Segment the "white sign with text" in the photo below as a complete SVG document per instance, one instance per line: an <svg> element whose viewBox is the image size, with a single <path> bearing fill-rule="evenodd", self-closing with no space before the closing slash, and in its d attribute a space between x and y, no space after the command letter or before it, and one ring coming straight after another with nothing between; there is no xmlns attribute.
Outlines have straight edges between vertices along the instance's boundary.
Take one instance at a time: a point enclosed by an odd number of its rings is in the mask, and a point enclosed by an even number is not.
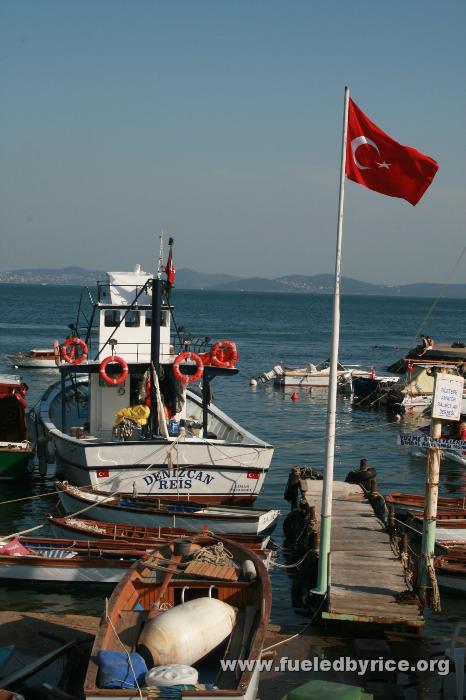
<svg viewBox="0 0 466 700"><path fill-rule="evenodd" d="M432 413L433 418L449 420L459 420L461 413L464 383L464 378L460 376L448 374L438 374L436 378L435 390L433 402Z"/></svg>

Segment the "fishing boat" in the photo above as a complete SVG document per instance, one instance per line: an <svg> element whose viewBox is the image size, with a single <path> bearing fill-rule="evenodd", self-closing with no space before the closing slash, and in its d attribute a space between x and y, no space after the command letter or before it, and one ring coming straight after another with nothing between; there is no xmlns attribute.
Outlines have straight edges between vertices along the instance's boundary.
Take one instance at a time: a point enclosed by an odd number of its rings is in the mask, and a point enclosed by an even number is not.
<svg viewBox="0 0 466 700"><path fill-rule="evenodd" d="M392 387L386 392L386 403L389 410L394 413L402 415L407 413L412 414L429 408L432 405L436 367L447 366L452 369L456 366L458 372L463 372L464 363L457 361L440 360L436 361L425 359L418 359L411 361L406 361L406 371ZM463 395L462 412L466 414L466 389Z"/></svg>
<svg viewBox="0 0 466 700"><path fill-rule="evenodd" d="M59 538L71 538L75 541L81 541L110 540L114 542L128 542L140 545L158 544L164 541L172 541L174 537L192 536L192 532L181 528L163 527L152 528L135 525L124 525L120 523L111 524L106 522L80 518L48 516L49 527L54 537ZM269 543L270 535L261 536L247 535L238 535L229 532L228 537L234 541L238 540L246 546L255 549L265 549Z"/></svg>
<svg viewBox="0 0 466 700"><path fill-rule="evenodd" d="M223 339L213 344L207 336L198 342L175 325L173 338L171 331L173 308L170 298L174 275L170 242L169 259L166 266L167 280L161 280L161 265L156 276L149 275L136 266L133 272L109 272L107 282L97 284L97 299L88 290L91 306L86 327L75 323L75 336L66 340L61 347L60 381L50 387L44 395L39 408L39 420L43 424L47 439L53 443L58 470L71 482L113 492L154 494L164 496L183 496L203 502L249 504L260 494L272 458L273 448L234 421L211 402L211 384L215 377L235 375L238 355L235 343ZM202 390L197 392L186 387L202 379Z"/></svg>
<svg viewBox="0 0 466 700"><path fill-rule="evenodd" d="M175 550L171 560L149 559L134 565L115 589L106 607L92 651L84 686L86 699L150 697L178 692L178 696L207 700L233 697L238 700L256 700L259 679L259 667L255 662L260 659L271 606L271 588L265 567L255 555L237 543L220 540L231 559L221 565L188 561L182 550ZM247 670L228 670L221 662L244 660Z"/></svg>
<svg viewBox="0 0 466 700"><path fill-rule="evenodd" d="M11 375L0 375L0 480L7 480L20 479L27 473L32 453L32 447L28 439L25 410L27 406L25 397L28 387L19 377Z"/></svg>
<svg viewBox="0 0 466 700"><path fill-rule="evenodd" d="M6 359L16 368L39 369L52 369L56 370L60 362L60 356L57 347L49 348L32 349L29 353L19 352L5 355Z"/></svg>
<svg viewBox="0 0 466 700"><path fill-rule="evenodd" d="M153 496L127 496L119 494L113 495L87 487L77 487L61 482L55 482L62 508L66 514L80 515L84 510L88 518L114 524L135 525L142 527L179 527L196 533L206 525L210 531L220 534L233 533L243 535L265 536L271 533L276 526L280 511L230 506L203 505L184 500L168 500Z"/></svg>
<svg viewBox="0 0 466 700"><path fill-rule="evenodd" d="M121 538L115 541L110 539L86 540L24 536L8 540L0 540L0 580L14 580L27 581L110 584L118 582L129 567L137 560L156 550L166 547L168 551L173 549L173 540L182 538L199 546L213 543L213 533L190 533L189 539L183 530L179 535L175 530L170 534L146 541L128 541ZM245 540L244 544L250 551L255 551L268 569L272 551L262 547L261 543Z"/></svg>

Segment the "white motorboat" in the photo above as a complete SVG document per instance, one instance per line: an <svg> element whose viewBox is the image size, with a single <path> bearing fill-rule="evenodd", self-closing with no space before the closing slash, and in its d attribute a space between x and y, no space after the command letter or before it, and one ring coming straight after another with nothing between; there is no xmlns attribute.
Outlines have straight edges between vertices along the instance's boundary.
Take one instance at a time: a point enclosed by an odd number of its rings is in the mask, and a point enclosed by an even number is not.
<svg viewBox="0 0 466 700"><path fill-rule="evenodd" d="M60 357L58 351L53 348L47 348L43 349L33 349L28 353L19 352L5 355L6 359L16 368L41 369L52 369L56 370L60 362Z"/></svg>
<svg viewBox="0 0 466 700"><path fill-rule="evenodd" d="M310 363L302 368L293 368L280 364L275 367L272 372L260 375L274 380L274 384L283 387L317 387L328 388L329 384L330 368L330 364L328 360L317 365ZM351 386L352 378L358 376L370 376L371 372L360 369L356 367L349 367L339 364L338 369L338 387L340 391L350 390Z"/></svg>
<svg viewBox="0 0 466 700"><path fill-rule="evenodd" d="M171 320L173 308L170 303L171 282L143 273L137 265L135 272L109 272L106 284L98 283L98 296L88 317L97 321L97 330L90 323L80 337L69 339L63 344L61 354L66 363L60 365L61 381L51 386L42 398L39 409L39 418L45 429L47 439L53 443L57 467L67 480L78 485L88 485L103 491L189 498L198 502L249 504L260 494L274 449L234 421L210 402L210 384L216 376L236 375L236 347L233 342L223 340L211 345L204 340L197 344L190 338L183 337L175 325L175 343L171 336ZM196 393L186 386L202 376L202 392ZM152 318L159 318L161 323L152 327ZM185 351L176 356L175 347Z"/></svg>

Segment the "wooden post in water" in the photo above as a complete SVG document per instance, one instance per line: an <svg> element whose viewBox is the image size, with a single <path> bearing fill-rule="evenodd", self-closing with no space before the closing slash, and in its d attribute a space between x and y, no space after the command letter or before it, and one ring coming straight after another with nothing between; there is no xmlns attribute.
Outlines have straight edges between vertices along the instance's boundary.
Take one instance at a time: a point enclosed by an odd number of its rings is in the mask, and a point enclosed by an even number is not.
<svg viewBox="0 0 466 700"><path fill-rule="evenodd" d="M440 466L440 449L436 447L428 447L427 454L425 499L420 568L419 572L418 593L423 605L428 606L428 590L430 586L430 578L429 571L433 570L436 535L436 524L439 484ZM439 439L441 436L442 420L432 416L430 434L433 439ZM438 373L435 377L433 397L433 404L435 400L438 378ZM446 369L442 368L441 373L445 373Z"/></svg>

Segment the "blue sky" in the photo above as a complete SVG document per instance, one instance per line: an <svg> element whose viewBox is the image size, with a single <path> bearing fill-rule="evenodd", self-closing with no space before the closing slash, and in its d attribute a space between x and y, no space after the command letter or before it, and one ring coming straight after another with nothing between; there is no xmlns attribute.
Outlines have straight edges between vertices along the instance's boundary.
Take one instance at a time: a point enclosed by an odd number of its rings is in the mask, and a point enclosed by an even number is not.
<svg viewBox="0 0 466 700"><path fill-rule="evenodd" d="M373 121L395 138L430 155L441 165L433 184L417 206L376 194L349 181L346 187L343 274L375 282L445 281L465 244L465 126L466 4L461 1L372 2L227 0L170 1L120 0L2 0L0 7L0 211L1 269L77 265L101 269L126 268L139 260L148 269L156 254L159 229L175 237L177 266L242 275L314 274L333 270L337 211L338 181L344 84L349 83L352 97ZM463 262L452 281L466 282L466 268Z"/></svg>

